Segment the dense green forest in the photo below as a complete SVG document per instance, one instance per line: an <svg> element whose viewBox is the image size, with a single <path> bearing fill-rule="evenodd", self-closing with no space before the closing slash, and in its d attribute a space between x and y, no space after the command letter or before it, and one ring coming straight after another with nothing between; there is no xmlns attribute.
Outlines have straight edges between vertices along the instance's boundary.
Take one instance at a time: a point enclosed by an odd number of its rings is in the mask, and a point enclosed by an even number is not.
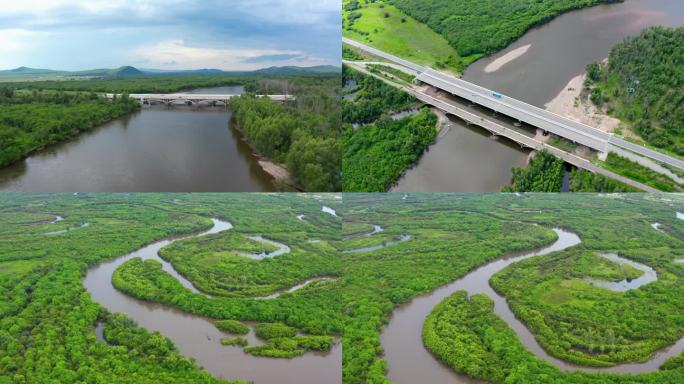
<svg viewBox="0 0 684 384"><path fill-rule="evenodd" d="M651 145L671 151L684 157L684 86L684 27L678 29L661 27L653 27L643 31L637 36L629 37L611 49L607 66L596 64L589 66L588 83L597 86L592 94L592 100L600 105L605 105L611 114L628 123L631 129Z"/></svg>
<svg viewBox="0 0 684 384"><path fill-rule="evenodd" d="M684 306L684 285L679 280L680 267L672 262L672 258L682 246L682 241L666 236L654 236L652 241L642 240L641 244L625 244L618 247L621 256L653 267L658 272L658 280L640 288L622 293L601 288L587 283L586 279L597 279L607 281L618 281L635 277L600 273L602 260L594 251L571 250L516 263L493 277L491 281L492 287L507 298L516 316L524 321L546 350L564 360L584 365L604 366L622 362L647 360L653 351L675 343L684 332L684 319L676 315ZM625 317L625 308L629 314Z"/></svg>
<svg viewBox="0 0 684 384"><path fill-rule="evenodd" d="M235 226L227 232L178 240L161 253L203 292L194 294L153 260L131 259L115 269L112 284L125 294L216 320L214 325L228 334L219 341L226 348L243 348L247 354L272 358L292 358L306 353L330 350L339 335L343 339L343 383L388 383L380 335L394 308L467 274L471 270L510 252L530 250L551 243L556 237L551 227L562 227L577 233L583 243L570 249L514 263L491 279L494 287L509 300L514 311L549 352L567 360L598 365L647 359L653 351L671 344L684 334L683 264L674 261L684 258L684 222L674 214L684 210L682 197L651 194L483 194L348 194L341 195L245 194L0 194L0 383L104 382L119 383L210 383L219 382L182 355L168 338L139 327L123 315L109 313L93 300L83 286L84 272L90 267L163 238L207 230L213 217L228 220ZM493 313L488 297L457 294L437 306L424 324L424 343L437 356L455 370L496 383L677 383L684 380L684 356L673 358L656 372L631 376L582 373L564 373L526 351L513 331ZM655 268L659 280L622 294L588 284L587 277L611 281L636 278L642 272L596 257L608 251ZM291 253L264 260L237 259L236 252L255 252L272 249L248 239L257 234L291 246ZM323 276L331 278L271 300L255 299L292 283ZM246 324L256 321L255 334L265 344L252 346L245 336ZM78 226L85 221L92 225L53 235L45 233ZM382 244L387 247L354 253L343 251ZM321 212L321 205L333 206L340 217ZM104 341L95 338L95 325L102 324ZM406 241L390 244L403 234L412 235ZM369 236L375 224L384 230Z"/></svg>
<svg viewBox="0 0 684 384"><path fill-rule="evenodd" d="M124 96L113 101L109 101L93 93L82 93L46 92L34 91L30 93L22 93L10 88L2 88L0 92L0 167L6 166L23 158L32 152L48 145L76 135L83 131L89 130L108 121L132 112L139 108L139 103Z"/></svg>
<svg viewBox="0 0 684 384"><path fill-rule="evenodd" d="M564 162L547 151L543 149L533 157L526 168L513 168L511 185L503 188L503 192L561 192L563 185L563 180L566 173ZM569 192L637 192L634 188L605 176L580 169L574 168L570 171L568 188ZM639 165L630 163L628 167L618 167L625 160L611 153L608 157L606 168L611 167L619 174L624 169L639 169ZM633 171L632 178L648 183L652 179L636 177L639 172Z"/></svg>
<svg viewBox="0 0 684 384"><path fill-rule="evenodd" d="M272 159L278 163L285 164L296 182L305 190L314 191L337 191L341 189L340 170L340 137L341 115L338 95L340 76L323 77L291 80L285 84L290 93L296 95L296 101L282 104L268 99L245 95L231 100L231 106L238 126L252 145L263 155ZM258 88L263 89L267 85L259 84Z"/></svg>
<svg viewBox="0 0 684 384"><path fill-rule="evenodd" d="M343 190L348 191L386 191L395 183L408 168L418 161L423 152L435 140L437 117L425 107L414 115L395 119L389 115L414 108L418 105L417 101L410 95L386 84L378 79L344 67L343 72L344 84L349 84L345 92L349 97L342 101L343 120L342 149L342 162Z"/></svg>
<svg viewBox="0 0 684 384"><path fill-rule="evenodd" d="M580 236L582 244L565 252L534 258L505 269L506 294L511 293L511 300L520 300L529 311L541 311L541 315L529 317L528 327L541 318L557 340L575 324L598 335L615 327L615 341L622 340L622 348L633 352L617 355L617 359L635 359L682 336L682 294L684 266L672 261L683 257L684 221L676 218L675 212L684 209L683 200L658 195L532 194L516 195L410 194L404 199L402 194L346 194L342 209L344 233L358 233L368 223L382 225L388 237L408 232L413 238L400 244L366 253L343 253L345 283L341 288L345 316L343 368L344 383L389 383L379 335L394 308L416 296L433 290L466 274L475 267L515 250L527 250L553 242L554 234L548 227L568 228ZM671 359L657 372L630 376L580 373L568 374L536 358L522 346L515 333L493 313L491 299L476 295L470 302L460 293L436 308L426 323L424 331L426 346L445 363L458 371L496 383L677 383L684 380L684 357ZM604 292L585 283L583 291L563 290L557 279L573 281L578 276L618 280L624 277L634 278L638 273L597 259L594 252L613 252L648 265L658 270L659 281L626 293ZM549 304L539 301L540 297L566 300ZM655 231L650 224L658 221L663 232ZM533 293L528 304L522 288ZM619 339L620 332L626 332L630 338ZM596 344L596 352L606 347Z"/></svg>
<svg viewBox="0 0 684 384"><path fill-rule="evenodd" d="M544 361L538 359L525 349L513 331L493 311L493 302L487 295L479 294L468 298L466 291L459 291L436 307L425 322L423 332L426 347L437 357L447 365L455 370L476 378L495 383L518 384L534 383L583 384L597 383L606 384L628 383L673 384L681 382L684 375L682 366L649 374L642 374L631 377L613 374L566 373Z"/></svg>
<svg viewBox="0 0 684 384"><path fill-rule="evenodd" d="M56 194L50 195L0 194L0 383L215 383L222 382L196 366L194 362L180 354L174 345L162 335L138 327L124 316L111 314L90 298L83 285L84 271L100 262L125 254L159 239L206 229L211 225L210 217L227 217L241 233L257 233L278 239L321 256L318 263L335 264L336 255L330 243L339 236L340 220L321 211L321 204L334 206L334 201L322 202L308 196L249 194L117 194ZM191 293L159 268L159 263L135 258L116 271L114 282L133 294L160 301L172 294L172 305L218 319L233 320L253 320L270 323L280 322L307 334L290 338L269 339L265 346L248 352L264 356L291 357L313 350L328 350L332 343L331 336L342 332L339 291L334 280L312 285L272 300L221 297L214 299ZM241 266L258 287L258 268L269 268L266 262ZM47 236L47 232L74 227L87 221L90 226ZM103 323L105 342L97 341L94 328ZM297 214L306 214L306 221L297 219ZM62 215L64 220L56 222L55 215Z"/></svg>
<svg viewBox="0 0 684 384"><path fill-rule="evenodd" d="M388 2L442 35L461 57L480 57L504 48L521 36L532 27L547 22L563 12L603 3L621 2L622 0L463 0L456 1L446 0L388 0Z"/></svg>

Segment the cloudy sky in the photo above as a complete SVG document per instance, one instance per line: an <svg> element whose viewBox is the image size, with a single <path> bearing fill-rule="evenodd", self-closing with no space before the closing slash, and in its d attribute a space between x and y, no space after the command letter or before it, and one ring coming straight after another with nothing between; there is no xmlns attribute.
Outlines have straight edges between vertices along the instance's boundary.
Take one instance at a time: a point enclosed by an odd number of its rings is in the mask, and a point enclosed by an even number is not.
<svg viewBox="0 0 684 384"><path fill-rule="evenodd" d="M291 65L306 66L329 64L341 65L341 0L0 0L0 69L9 69L21 66L67 70L110 68L126 65L150 69L188 69L215 68L227 70L247 70L273 66Z"/></svg>

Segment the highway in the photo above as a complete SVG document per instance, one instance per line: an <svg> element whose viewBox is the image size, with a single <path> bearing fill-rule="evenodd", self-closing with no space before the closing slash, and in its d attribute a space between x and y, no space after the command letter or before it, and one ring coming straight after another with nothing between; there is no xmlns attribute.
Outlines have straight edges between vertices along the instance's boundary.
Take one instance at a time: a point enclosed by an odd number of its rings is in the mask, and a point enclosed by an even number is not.
<svg viewBox="0 0 684 384"><path fill-rule="evenodd" d="M617 148L630 151L638 155L684 170L684 161L661 152L633 143L621 138L521 101L501 94L442 72L419 65L350 39L343 37L344 43L403 66L412 71L418 72L417 80L495 111L572 141L586 146L603 154L613 151Z"/></svg>

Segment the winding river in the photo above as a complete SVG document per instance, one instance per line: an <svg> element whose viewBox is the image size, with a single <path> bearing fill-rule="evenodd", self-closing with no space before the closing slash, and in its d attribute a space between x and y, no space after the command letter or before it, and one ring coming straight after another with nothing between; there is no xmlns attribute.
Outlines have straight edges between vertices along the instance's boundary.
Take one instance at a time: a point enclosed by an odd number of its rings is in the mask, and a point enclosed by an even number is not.
<svg viewBox="0 0 684 384"><path fill-rule="evenodd" d="M192 284L175 270L172 265L158 256L158 250L178 240L196 236L203 236L232 229L231 223L213 218L212 228L199 234L172 238L159 241L110 261L99 264L89 269L84 280L84 286L94 300L111 312L119 312L124 313L139 325L151 331L157 331L172 340L183 355L195 359L198 364L217 377L228 379L240 379L252 381L256 384L300 384L305 382L332 383L341 382L341 344L337 343L328 353L308 353L303 356L291 359L277 359L257 357L244 353L240 347L220 345L220 339L231 336L218 330L210 319L184 312L178 309L160 304L135 299L115 289L111 282L113 272L125 262L135 257L155 260L161 263L163 270L175 278L185 287L194 292L200 293ZM251 345L261 344L252 329L246 338ZM278 294L299 289L316 280L320 281L326 277L309 280ZM102 326L98 325L95 333L101 338ZM277 298L275 294L254 299L268 299Z"/></svg>
<svg viewBox="0 0 684 384"><path fill-rule="evenodd" d="M667 359L684 351L684 338L680 339L677 343L656 353L652 359L644 363L624 364L612 367L602 368L581 367L558 359L548 354L538 343L531 332L515 316L509 307L505 298L497 294L488 284L491 276L512 264L525 259L558 251L580 244L581 240L576 234L556 228L557 240L549 246L531 251L511 254L480 267L461 278L428 294L416 298L404 305L397 307L391 315L388 324L381 334L381 342L388 365L388 376L394 383L413 384L411 383L432 384L463 383L467 384L483 382L458 373L444 365L423 347L422 336L423 322L433 308L456 291L465 290L470 294L484 293L494 300L494 312L514 330L525 347L536 356L566 371L582 370L589 372L611 372L634 373L654 371Z"/></svg>

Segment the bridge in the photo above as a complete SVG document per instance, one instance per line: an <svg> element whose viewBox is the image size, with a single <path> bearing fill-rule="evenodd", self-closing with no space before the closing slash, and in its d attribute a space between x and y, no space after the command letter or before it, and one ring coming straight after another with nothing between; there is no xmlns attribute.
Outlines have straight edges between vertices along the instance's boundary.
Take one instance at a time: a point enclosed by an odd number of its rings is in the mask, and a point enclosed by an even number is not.
<svg viewBox="0 0 684 384"><path fill-rule="evenodd" d="M225 94L202 94L180 93L176 93L174 94L129 94L129 97L138 100L142 103L146 103L157 102L169 105L180 103L184 104L197 105L201 103L210 104L214 105L219 102L227 106L231 98L236 97L241 95ZM272 100L281 102L295 100L294 95L257 95L257 97L267 97ZM116 97L121 97L121 94L116 94L108 93L104 95L109 99Z"/></svg>
<svg viewBox="0 0 684 384"><path fill-rule="evenodd" d="M519 121L579 144L583 145L599 152L600 157L604 157L608 152L615 152L623 156L633 154L680 169L684 170L684 161L641 145L630 142L613 134L608 133L553 113L546 110L482 87L451 75L428 68L390 54L350 39L343 37L343 42L347 44L382 58L406 68L407 73L416 74L416 80L420 82L485 107L497 113L508 116ZM449 112L439 105L435 105L434 100L422 100L425 98L417 97L424 102ZM522 144L527 145L511 135L506 136Z"/></svg>

